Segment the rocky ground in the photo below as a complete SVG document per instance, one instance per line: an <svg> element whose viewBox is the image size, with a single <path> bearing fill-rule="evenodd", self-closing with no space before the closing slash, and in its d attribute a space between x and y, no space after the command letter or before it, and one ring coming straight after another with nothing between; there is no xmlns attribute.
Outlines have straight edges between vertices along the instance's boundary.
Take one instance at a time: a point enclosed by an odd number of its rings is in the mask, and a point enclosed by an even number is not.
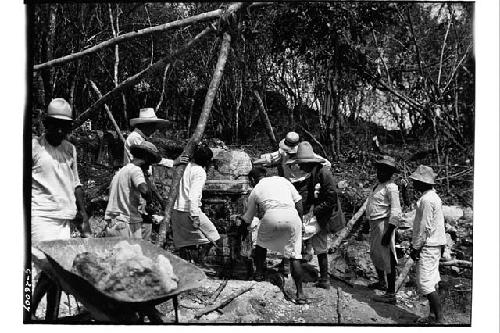
<svg viewBox="0 0 500 333"><path fill-rule="evenodd" d="M335 279L331 279L331 288L327 290L315 288L313 282L305 283L304 291L310 303L303 305L298 305L293 302L294 288L293 280L289 277L284 280L283 288L280 288L272 277L274 272L271 268L268 281L261 282L242 280L227 280L216 278L208 278L202 287L182 294L179 299L179 323L202 324L225 323L298 324L359 325L415 325L414 321L421 316L426 316L429 311L427 301L417 295L411 280L398 292L396 305L372 302L371 297L376 293L365 286L366 280L360 279L346 283ZM470 325L471 305L471 284L469 279L443 275L439 290L444 307L448 325ZM60 311L60 317L74 315L84 311L83 306L78 304L73 297L63 294ZM156 307L164 316L165 322L174 322L174 314L172 302L168 301ZM226 300L231 300L225 305L201 315L210 306L220 304ZM37 318L43 318L45 307L43 300L37 312ZM232 298L237 291L246 291L236 298ZM270 259L268 263L271 267L278 259ZM312 267L316 266L313 260Z"/></svg>

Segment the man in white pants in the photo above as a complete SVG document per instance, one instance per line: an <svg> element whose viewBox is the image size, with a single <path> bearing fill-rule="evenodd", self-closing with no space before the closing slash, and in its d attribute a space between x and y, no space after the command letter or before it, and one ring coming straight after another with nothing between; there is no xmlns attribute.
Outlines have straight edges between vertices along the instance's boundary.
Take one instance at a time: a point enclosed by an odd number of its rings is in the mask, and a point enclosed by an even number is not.
<svg viewBox="0 0 500 333"><path fill-rule="evenodd" d="M70 221L74 219L78 211L84 220L81 229L81 237L89 237L91 233L84 202L84 193L79 178L77 168L77 157L76 148L69 142L65 140L67 135L71 130L72 122L72 111L70 105L63 98L56 98L49 104L44 124L46 130L44 134L32 139L32 190L31 213L31 236L32 244L36 242L70 238ZM58 296L60 297L60 289L42 272L34 291L33 302L33 311L36 311L38 303L46 292L47 296L47 318L57 313Z"/></svg>
<svg viewBox="0 0 500 333"><path fill-rule="evenodd" d="M423 324L432 323L443 324L445 323L442 311L440 299L435 287L440 280L439 265L442 249L446 243L445 226L441 200L434 189L435 179L436 175L430 167L421 164L410 177L413 181L414 189L423 194L417 202L416 214L413 224L413 234L411 251L410 255L416 262L416 279L419 292L428 299L430 307L430 311L435 317L430 316L418 319L417 323Z"/></svg>

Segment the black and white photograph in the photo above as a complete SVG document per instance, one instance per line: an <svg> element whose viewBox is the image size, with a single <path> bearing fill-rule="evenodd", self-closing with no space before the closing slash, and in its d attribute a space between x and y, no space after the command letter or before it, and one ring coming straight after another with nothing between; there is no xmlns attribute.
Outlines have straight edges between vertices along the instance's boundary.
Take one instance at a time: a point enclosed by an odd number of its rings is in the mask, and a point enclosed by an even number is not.
<svg viewBox="0 0 500 333"><path fill-rule="evenodd" d="M478 109L477 2L361 1L218 2L28 2L23 5L25 20L25 84L23 150L24 263L13 289L22 289L23 324L82 325L223 325L388 327L474 327L485 304L477 306L486 283L491 283L498 311L498 261L488 267L488 251L498 256L498 239L487 251L483 233L498 231L498 201L486 208L482 196L478 196L478 136L482 136L481 165L488 163L488 137L498 139L498 128L485 130L478 126L478 113L494 113L498 123L498 90L491 110ZM498 200L498 170L492 170L490 191ZM21 307L21 294L17 292L17 313ZM491 268L493 281L484 275ZM488 73L498 81L498 71ZM498 39L493 45L498 56Z"/></svg>

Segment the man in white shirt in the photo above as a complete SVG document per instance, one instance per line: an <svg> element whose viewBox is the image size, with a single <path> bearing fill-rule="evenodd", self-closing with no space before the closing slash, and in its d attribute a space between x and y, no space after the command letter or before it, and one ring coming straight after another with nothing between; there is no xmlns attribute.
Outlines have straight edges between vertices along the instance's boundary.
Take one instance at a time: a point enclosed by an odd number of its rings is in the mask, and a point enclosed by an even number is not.
<svg viewBox="0 0 500 333"><path fill-rule="evenodd" d="M115 174L111 183L109 199L105 214L105 220L107 223L106 234L111 237L116 236L128 238L142 238L142 217L139 211L140 201L141 196L146 198L150 198L149 194L150 190L145 180L144 173L151 164L159 162L161 158L157 149L152 143L145 141L138 145L132 145L130 149L133 155L133 159L130 163L123 167Z"/></svg>
<svg viewBox="0 0 500 333"><path fill-rule="evenodd" d="M421 164L410 177L413 181L414 189L423 194L417 202L416 214L413 224L413 234L411 252L411 258L417 262L416 275L417 273L417 285L420 292L429 300L430 310L434 317L429 316L418 320L417 323L434 323L445 324L440 301L439 296L435 288L440 280L439 267L439 263L443 247L446 243L445 226L441 200L434 189L435 179L436 175L430 167Z"/></svg>
<svg viewBox="0 0 500 333"><path fill-rule="evenodd" d="M187 260L193 260L198 263L202 264L211 247L220 237L214 225L201 210L202 191L206 180L206 173L205 169L209 164L213 156L211 149L204 146L196 148L193 157L193 161L189 163L186 167L181 180L179 188L179 193L175 203L171 218L172 222L173 240L175 248L179 249L180 256Z"/></svg>
<svg viewBox="0 0 500 333"><path fill-rule="evenodd" d="M133 156L130 151L131 145L139 145L148 140L157 129L164 127L168 124L168 121L157 117L153 108L142 108L139 113L139 117L130 119L130 124L134 129L127 137L124 148L124 165L129 164ZM139 208L140 213L143 215L142 235L144 240L150 240L152 231L152 217L147 212L145 201L141 198L141 204ZM163 158L156 164L171 168L176 165L188 163L189 159L183 155L174 160ZM151 189L152 185L149 179L150 170L145 171L146 182ZM157 199L161 201L153 187L153 194L156 194Z"/></svg>
<svg viewBox="0 0 500 333"><path fill-rule="evenodd" d="M246 225L250 225L255 215L258 214L261 220L257 235L255 250L255 260L256 270L254 278L257 282L265 279L265 266L267 250L283 253L284 257L291 261L291 271L296 287L296 304L303 304L307 302L303 292L302 285L303 274L300 262L302 246L302 198L292 184L282 177L266 177L266 170L261 167L255 167L247 176L254 187L248 199L247 211L241 218ZM245 231L245 227L239 230Z"/></svg>
<svg viewBox="0 0 500 333"><path fill-rule="evenodd" d="M44 241L70 238L70 223L79 212L83 220L82 224L79 228L82 237L88 237L92 234L88 221L88 216L85 210L84 194L78 174L76 148L65 139L72 127L72 110L68 102L61 98L55 98L48 106L46 119L44 119L45 133L41 136L32 139L32 182L31 205L31 239L33 243ZM61 293L60 289L42 272L38 280L33 297L33 311L35 311L43 295L47 292L47 309L46 318L57 316L58 307L57 306Z"/></svg>

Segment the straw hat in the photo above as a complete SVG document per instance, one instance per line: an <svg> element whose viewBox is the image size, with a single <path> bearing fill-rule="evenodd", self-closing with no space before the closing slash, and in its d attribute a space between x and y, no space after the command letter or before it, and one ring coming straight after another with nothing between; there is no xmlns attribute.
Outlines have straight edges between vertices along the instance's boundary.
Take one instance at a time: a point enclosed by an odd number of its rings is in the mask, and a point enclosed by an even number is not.
<svg viewBox="0 0 500 333"><path fill-rule="evenodd" d="M314 152L312 147L310 143L308 141L304 141L299 143L297 148L297 152L294 159L292 159L286 162L286 164L293 164L314 163L322 163L326 161L322 158L318 158Z"/></svg>
<svg viewBox="0 0 500 333"><path fill-rule="evenodd" d="M288 132L285 138L280 141L279 143L279 147L286 152L291 154L295 154L297 151L297 147L299 143L299 135L295 132Z"/></svg>
<svg viewBox="0 0 500 333"><path fill-rule="evenodd" d="M394 173L400 172L399 171L399 170L396 166L396 162L394 158L390 156L383 156L382 159L378 160L375 161L375 165L382 165L387 166L392 169Z"/></svg>
<svg viewBox="0 0 500 333"><path fill-rule="evenodd" d="M72 115L72 111L71 107L67 101L65 99L61 98L56 98L52 100L48 106L47 111L47 116L50 117L63 120L71 121L73 120Z"/></svg>
<svg viewBox="0 0 500 333"><path fill-rule="evenodd" d="M416 171L412 173L409 177L414 180L416 180L427 184L434 185L435 183L435 178L437 175L430 166L419 165L416 170Z"/></svg>
<svg viewBox="0 0 500 333"><path fill-rule="evenodd" d="M130 122L130 126L134 126L138 124L142 124L146 123L159 125L160 126L164 126L168 124L169 123L167 120L161 119L157 117L153 108L142 108L144 109L140 109L139 116L139 117L131 119Z"/></svg>
<svg viewBox="0 0 500 333"><path fill-rule="evenodd" d="M162 159L158 150L155 145L150 142L146 141L141 142L143 143L137 145L133 145L130 147L130 151L132 155L138 158L142 158L147 159L153 163L154 164L159 163Z"/></svg>

